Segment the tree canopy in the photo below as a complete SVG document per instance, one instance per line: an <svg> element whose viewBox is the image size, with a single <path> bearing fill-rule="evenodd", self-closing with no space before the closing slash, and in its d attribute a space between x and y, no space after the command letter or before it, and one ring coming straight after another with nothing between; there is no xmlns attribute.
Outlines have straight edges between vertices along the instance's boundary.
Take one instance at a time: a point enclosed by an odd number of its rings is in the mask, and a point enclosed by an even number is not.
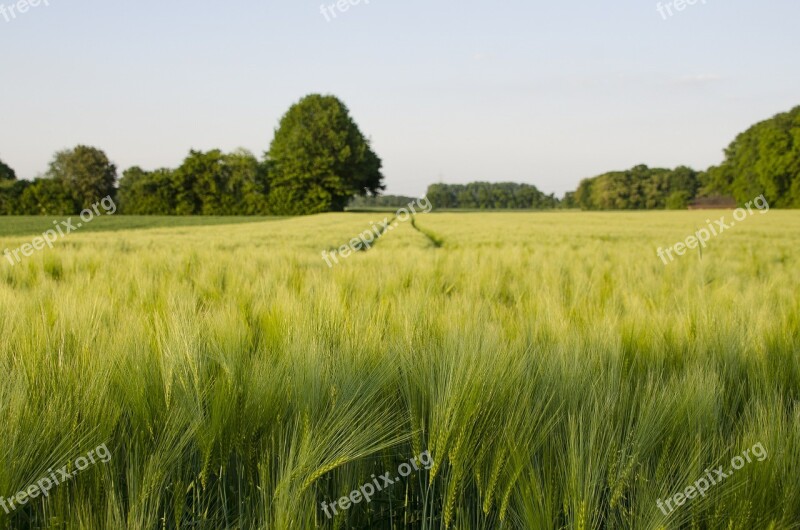
<svg viewBox="0 0 800 530"><path fill-rule="evenodd" d="M690 200L695 197L700 187L700 174L693 169L683 166L674 169L650 168L645 165L639 165L629 170L610 172L581 182L571 199L574 205L586 210L633 209L685 209Z"/></svg>
<svg viewBox="0 0 800 530"><path fill-rule="evenodd" d="M89 208L99 200L105 197L114 195L117 176L116 166L110 162L103 150L88 146L80 145L73 149L57 152L51 162L47 176L63 186L74 203L76 211Z"/></svg>
<svg viewBox="0 0 800 530"><path fill-rule="evenodd" d="M758 123L739 135L725 151L725 159L720 166L710 168L708 185L705 191L731 195L740 203L750 200L763 193L771 206L787 208L800 208L800 105L788 112L779 114L768 120Z"/></svg>
<svg viewBox="0 0 800 530"><path fill-rule="evenodd" d="M607 173L581 182L577 190L567 198L572 205L587 209L683 209L692 199L716 196L730 196L741 204L763 194L771 206L785 208L800 208L800 105L792 110L757 124L737 136L725 151L725 159L721 165L713 167L702 173L683 166L673 170L636 166L630 170Z"/></svg>
<svg viewBox="0 0 800 530"><path fill-rule="evenodd" d="M402 208L418 200L418 198L405 196L391 195L378 195L374 196L356 196L348 204L348 209L369 208Z"/></svg>
<svg viewBox="0 0 800 530"><path fill-rule="evenodd" d="M120 211L126 214L151 215L255 215L268 213L268 186L264 164L259 162L251 152L240 150L227 155L218 150L204 152L192 150L178 169L164 169L148 172L136 166L127 170L120 181L119 195Z"/></svg>
<svg viewBox="0 0 800 530"><path fill-rule="evenodd" d="M426 195L435 208L499 209L545 209L557 207L560 202L552 195L546 195L534 186L528 184L506 183L474 182L465 185L457 184L434 184L429 187Z"/></svg>
<svg viewBox="0 0 800 530"><path fill-rule="evenodd" d="M12 168L0 160L0 215L14 214L22 190L20 188L19 181L16 180L16 174Z"/></svg>
<svg viewBox="0 0 800 530"><path fill-rule="evenodd" d="M343 210L348 203L353 207L386 206L401 207L414 199L392 196L382 197L383 184L382 163L343 103L334 96L312 94L301 99L283 115L266 156L261 161L245 149L226 154L217 149L206 152L191 150L179 167L147 171L135 165L124 172L116 189L117 169L101 149L82 145L55 154L44 177L21 181L12 168L0 160L0 215L75 214L109 195L116 196L120 213L150 215L294 215ZM575 191L567 193L561 201L529 184L476 182L468 184L432 184L426 195L435 208L498 209L543 209L561 207L593 210L616 209L684 209L692 200L722 195L733 197L741 204L763 194L773 207L800 208L800 106L755 125L737 136L725 151L725 161L703 173L686 166L669 169L639 165L627 170L610 172L582 180Z"/></svg>
<svg viewBox="0 0 800 530"><path fill-rule="evenodd" d="M382 162L371 148L369 140L365 137L351 117L346 106L336 97L313 94L305 97L291 107L281 120L268 153L270 168L270 204L273 211L280 214L303 214L342 210L353 196L374 195L385 189L381 172Z"/></svg>
<svg viewBox="0 0 800 530"><path fill-rule="evenodd" d="M1 160L0 161L0 181L7 180L16 180L16 175L13 169Z"/></svg>
<svg viewBox="0 0 800 530"><path fill-rule="evenodd" d="M106 197L115 195L116 167L110 163L104 152L95 148L81 145L73 149L57 152L50 164L47 174L42 178L37 178L32 181L0 179L0 214L9 215L64 215L75 214Z"/></svg>
<svg viewBox="0 0 800 530"><path fill-rule="evenodd" d="M265 160L259 161L252 153L242 150L227 154L217 150L205 152L192 150L178 168L147 171L136 165L125 171L116 189L117 169L100 149L83 145L56 153L44 178L28 181L17 181L13 170L0 161L0 214L61 214L76 213L108 195L117 196L120 213L166 215L237 215L304 214L342 210L354 196L376 196L384 189L380 160L352 118L346 106L334 96L309 95L293 105L282 118Z"/></svg>

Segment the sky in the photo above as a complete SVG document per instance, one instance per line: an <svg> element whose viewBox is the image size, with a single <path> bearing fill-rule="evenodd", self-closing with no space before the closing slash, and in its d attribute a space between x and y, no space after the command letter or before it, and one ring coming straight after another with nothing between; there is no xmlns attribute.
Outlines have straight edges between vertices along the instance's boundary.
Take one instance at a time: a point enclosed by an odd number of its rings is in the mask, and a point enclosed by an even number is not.
<svg viewBox="0 0 800 530"><path fill-rule="evenodd" d="M676 0L658 3L650 0L564 0L545 2L537 0L364 0L342 12L329 0L324 14L320 0L51 0L19 12L12 0L0 0L0 158L25 179L42 174L56 151L84 144L102 148L121 171L136 164L146 169L178 166L191 149L248 149L260 156L268 149L278 122L290 105L309 93L333 94L342 99L384 163L386 193L421 196L430 183L525 182L559 196L575 188L581 179L642 164L667 168L685 164L702 170L722 160L724 147L749 126L800 104L800 3L796 0L700 0L677 11Z"/></svg>

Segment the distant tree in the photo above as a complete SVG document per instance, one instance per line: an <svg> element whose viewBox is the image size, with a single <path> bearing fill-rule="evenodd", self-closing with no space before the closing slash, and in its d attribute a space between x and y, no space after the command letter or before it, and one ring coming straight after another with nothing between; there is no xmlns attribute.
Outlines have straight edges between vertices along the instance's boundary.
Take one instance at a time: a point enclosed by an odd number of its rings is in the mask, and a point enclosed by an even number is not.
<svg viewBox="0 0 800 530"><path fill-rule="evenodd" d="M456 199L454 190L454 186L440 183L429 185L426 196L436 208L454 208L456 204Z"/></svg>
<svg viewBox="0 0 800 530"><path fill-rule="evenodd" d="M224 208L223 203L226 191L228 178L223 160L223 153L219 150L213 150L206 153L192 150L189 155L174 173L175 181L183 184L177 189L185 202L178 201L179 214L222 215Z"/></svg>
<svg viewBox="0 0 800 530"><path fill-rule="evenodd" d="M703 193L708 195L717 193L731 195L741 204L763 193L771 206L796 208L800 207L800 105L788 112L777 115L770 119L756 124L737 136L725 151L725 160L720 166L710 168Z"/></svg>
<svg viewBox="0 0 800 530"><path fill-rule="evenodd" d="M224 154L217 149L205 153L196 151L191 152L174 174L173 183L177 185L178 198L176 211L178 214L191 213L206 215L228 215L261 214L267 213L269 184L267 180L266 165L261 163L247 150L239 150L231 154Z"/></svg>
<svg viewBox="0 0 800 530"><path fill-rule="evenodd" d="M565 195L560 204L561 207L565 209L572 209L578 207L575 197L575 192L566 192Z"/></svg>
<svg viewBox="0 0 800 530"><path fill-rule="evenodd" d="M80 145L71 150L67 150L56 153L50 165L47 176L51 178L62 186L68 193L75 205L75 210L81 210L89 207L103 198L115 193L115 184L117 177L116 166L110 162L104 152L96 148Z"/></svg>
<svg viewBox="0 0 800 530"><path fill-rule="evenodd" d="M552 195L547 195L537 189L533 189L529 186L525 185L514 185L508 192L510 195L508 199L509 206L514 209L535 209L552 208L556 207L559 201Z"/></svg>
<svg viewBox="0 0 800 530"><path fill-rule="evenodd" d="M669 189L687 192L690 197L696 196L701 186L701 174L690 167L684 166L680 166L669 172Z"/></svg>
<svg viewBox="0 0 800 530"><path fill-rule="evenodd" d="M370 144L351 117L346 106L334 96L308 95L291 107L281 120L270 147L268 158L270 165L270 205L274 212L284 214L307 214L328 211L341 211L353 196L379 193L383 189L380 158L371 150Z"/></svg>
<svg viewBox="0 0 800 530"><path fill-rule="evenodd" d="M472 197L474 198L474 203L477 208L484 209L496 208L493 195L494 195L492 187L487 183L482 182L480 183L471 183L467 185L467 189Z"/></svg>
<svg viewBox="0 0 800 530"><path fill-rule="evenodd" d="M473 185L468 184L464 186L458 185L454 186L455 203L454 203L453 207L474 209L479 207L479 203L477 197L477 187Z"/></svg>
<svg viewBox="0 0 800 530"><path fill-rule="evenodd" d="M70 215L78 212L73 196L69 192L62 183L50 178L39 178L29 185L25 187L19 198L18 207L18 214L33 215ZM102 197L93 202L98 202Z"/></svg>
<svg viewBox="0 0 800 530"><path fill-rule="evenodd" d="M13 169L1 160L0 161L0 181L7 180L16 180L16 175Z"/></svg>
<svg viewBox="0 0 800 530"><path fill-rule="evenodd" d="M475 182L465 185L455 184L434 184L429 186L426 196L433 206L438 209L447 208L478 209L544 209L555 208L560 202L552 195L546 195L530 184Z"/></svg>
<svg viewBox="0 0 800 530"><path fill-rule="evenodd" d="M226 174L225 193L221 206L221 211L226 215L260 215L269 214L268 201L269 185L267 164L259 162L253 154L241 148L233 153L224 155L222 161L224 165Z"/></svg>
<svg viewBox="0 0 800 530"><path fill-rule="evenodd" d="M675 210L686 210L692 198L688 191L676 191L669 196L666 201L666 209Z"/></svg>
<svg viewBox="0 0 800 530"><path fill-rule="evenodd" d="M16 175L13 169L0 160L0 215L13 215L16 213L18 201L27 182L16 180Z"/></svg>
<svg viewBox="0 0 800 530"><path fill-rule="evenodd" d="M120 181L118 193L119 212L128 215L175 215L175 204L172 186L172 171L168 169L161 169L151 172L145 171L138 167L132 167L125 171Z"/></svg>
<svg viewBox="0 0 800 530"><path fill-rule="evenodd" d="M170 188L172 191L172 200L174 203L174 214L179 215L196 215L200 213L202 208L202 202L198 195L198 178L197 169L202 169L200 160L201 152L190 151L189 155L182 165L178 168L170 173Z"/></svg>
<svg viewBox="0 0 800 530"><path fill-rule="evenodd" d="M118 203L118 211L122 214L138 214L137 210L143 199L143 193L144 184L148 176L147 172L136 165L124 171L119 181L119 186L117 191Z"/></svg>
<svg viewBox="0 0 800 530"><path fill-rule="evenodd" d="M352 199L348 205L348 209L360 208L383 207L402 208L418 200L419 199L406 196L386 195L379 195L375 196L357 196Z"/></svg>
<svg viewBox="0 0 800 530"><path fill-rule="evenodd" d="M22 208L21 202L21 198L26 188L31 185L31 182L24 180L18 180L4 179L0 181L0 215L21 215L25 213Z"/></svg>
<svg viewBox="0 0 800 530"><path fill-rule="evenodd" d="M574 193L574 200L577 206L584 210L590 210L597 209L594 200L594 190L593 190L595 179L583 179Z"/></svg>
<svg viewBox="0 0 800 530"><path fill-rule="evenodd" d="M590 179L583 179L571 199L579 207L585 210L615 210L675 208L682 204L686 206L691 199L695 197L700 186L699 172L684 166L674 169L650 168L645 165L638 165L628 170L609 172Z"/></svg>
<svg viewBox="0 0 800 530"><path fill-rule="evenodd" d="M261 215L268 214L268 186L266 164L260 163L249 151L241 150L226 155L217 149L207 152L191 151L177 170L164 169L148 172L138 167L132 167L124 172L118 191L120 211L127 214L148 215Z"/></svg>

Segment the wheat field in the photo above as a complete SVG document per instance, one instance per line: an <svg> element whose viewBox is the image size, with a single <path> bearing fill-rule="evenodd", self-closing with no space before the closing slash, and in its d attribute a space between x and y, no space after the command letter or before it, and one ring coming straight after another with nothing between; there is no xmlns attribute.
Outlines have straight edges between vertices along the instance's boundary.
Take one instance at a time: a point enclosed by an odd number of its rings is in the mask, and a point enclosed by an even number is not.
<svg viewBox="0 0 800 530"><path fill-rule="evenodd" d="M800 214L776 210L754 216L666 266L655 254L704 226L710 212L576 213L430 213L388 231L368 251L356 253L328 268L320 253L345 244L386 214L331 214L239 224L73 233L15 266L0 260L0 495L7 499L102 443L112 457L10 510L0 510L0 527L12 529L495 529L790 529L800 524ZM758 443L768 453L667 514L657 504ZM329 518L321 505L340 498L427 450L434 462ZM1 235L0 250L31 241L31 235Z"/></svg>

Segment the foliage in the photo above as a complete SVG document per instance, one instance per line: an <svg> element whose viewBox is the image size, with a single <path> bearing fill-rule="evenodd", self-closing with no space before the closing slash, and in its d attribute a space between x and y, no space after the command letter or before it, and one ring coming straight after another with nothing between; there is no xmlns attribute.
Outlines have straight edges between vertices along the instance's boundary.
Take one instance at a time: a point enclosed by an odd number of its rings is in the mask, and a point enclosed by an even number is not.
<svg viewBox="0 0 800 530"><path fill-rule="evenodd" d="M25 190L31 183L23 180L8 180L4 179L0 181L0 215L18 215L24 213L20 200Z"/></svg>
<svg viewBox="0 0 800 530"><path fill-rule="evenodd" d="M1 160L0 161L0 182L10 180L16 180L16 175L13 169Z"/></svg>
<svg viewBox="0 0 800 530"><path fill-rule="evenodd" d="M269 150L268 157L270 164L270 209L277 214L307 214L343 210L351 198L356 195L377 194L383 189L380 158L372 151L370 144L351 117L346 106L334 96L324 96L313 94L305 97L291 107L281 120Z"/></svg>
<svg viewBox="0 0 800 530"><path fill-rule="evenodd" d="M373 196L356 196L348 204L348 209L375 208L402 208L418 200L418 198L404 196L388 195L377 195Z"/></svg>
<svg viewBox="0 0 800 530"><path fill-rule="evenodd" d="M127 215L165 215L174 214L175 210L174 194L171 186L172 178L172 171L168 169L160 169L149 173L136 166L126 170L120 180L118 192L119 213Z"/></svg>
<svg viewBox="0 0 800 530"><path fill-rule="evenodd" d="M788 112L779 114L768 120L758 123L739 135L725 151L725 161L719 166L709 169L708 193L720 193L732 195L738 202L743 203L763 194L771 205L780 208L800 208L800 105Z"/></svg>
<svg viewBox="0 0 800 530"><path fill-rule="evenodd" d="M243 149L226 155L219 150L191 152L178 169L161 169L149 172L135 166L125 171L119 185L120 211L131 214L164 215L252 215L281 214L292 215L339 211L349 204L351 208L403 207L406 197L378 196L384 188L380 160L349 114L347 107L334 96L308 95L292 106L282 119L264 162ZM774 208L800 208L800 107L755 125L737 137L726 150L725 162L702 173L683 165L674 169L651 168L643 164L624 171L614 171L581 181L576 191L567 193L562 201L527 184L475 182L465 185L434 184L429 187L427 196L436 208L491 209L529 209L580 208L587 210L684 209L694 198L732 194L741 204L763 193ZM115 191L116 169L100 149L80 145L72 150L56 153L47 175L54 182L20 182L12 169L0 160L0 215L70 212L76 213Z"/></svg>
<svg viewBox="0 0 800 530"><path fill-rule="evenodd" d="M73 214L79 211L75 203L75 195L69 193L63 182L48 178L35 179L31 184L26 186L19 199L19 203L22 213L29 215L64 215ZM105 196L94 198L93 204L95 204Z"/></svg>
<svg viewBox="0 0 800 530"><path fill-rule="evenodd" d="M103 151L95 148L80 145L73 149L57 152L50 164L48 172L43 178L38 178L32 181L15 180L14 172L0 161L0 215L62 215L79 213L82 209L91 207L105 197L115 195L116 167L111 164Z"/></svg>
<svg viewBox="0 0 800 530"><path fill-rule="evenodd" d="M78 213L73 197L62 183L49 178L38 178L33 181L22 180L0 181L0 215L65 215Z"/></svg>
<svg viewBox="0 0 800 530"><path fill-rule="evenodd" d="M738 136L725 151L725 160L721 165L709 168L707 172L699 173L685 166L670 170L638 166L628 171L610 172L581 182L574 194L575 205L587 210L612 209L683 209L693 198L722 195L733 196L740 205L762 194L774 208L800 208L800 106L753 126Z"/></svg>
<svg viewBox="0 0 800 530"><path fill-rule="evenodd" d="M576 205L585 210L672 209L680 208L696 195L700 187L699 173L690 168L683 166L674 169L650 168L645 165L640 165L628 170L611 172L589 179L583 179L574 194L573 199Z"/></svg>
<svg viewBox="0 0 800 530"><path fill-rule="evenodd" d="M672 193L667 197L666 202L666 209L673 210L685 210L689 205L691 198L692 198L690 192L686 190L680 190Z"/></svg>
<svg viewBox="0 0 800 530"><path fill-rule="evenodd" d="M57 152L51 162L47 176L59 184L69 195L75 206L71 209L76 212L90 207L105 197L114 195L117 176L116 166L110 162L105 153L97 148L80 145L73 149Z"/></svg>
<svg viewBox="0 0 800 530"><path fill-rule="evenodd" d="M427 196L436 209L456 208L475 209L544 209L555 208L558 204L558 200L552 195L546 195L530 184L505 183L474 182L465 185L455 184L434 184L428 187Z"/></svg>
<svg viewBox="0 0 800 530"><path fill-rule="evenodd" d="M268 213L268 186L265 165L260 163L252 154L242 149L230 154L223 154L219 149L207 152L191 151L180 167L175 170L163 169L147 172L136 166L127 170L120 181L119 196L121 212L126 214L149 215L260 215Z"/></svg>
<svg viewBox="0 0 800 530"><path fill-rule="evenodd" d="M343 103L333 96L310 95L291 107L283 119L270 148L268 160L260 162L249 152L241 150L226 155L217 149L206 152L192 150L179 168L147 171L135 166L125 171L119 183L120 212L144 215L228 215L307 214L342 209L353 196L377 195L383 188L380 160L356 125ZM56 153L47 174L49 181L16 185L7 183L16 177L11 169L0 161L0 214L75 213L109 195L115 196L116 168L99 149L80 145L71 150ZM69 208L64 201L64 193L73 204Z"/></svg>

